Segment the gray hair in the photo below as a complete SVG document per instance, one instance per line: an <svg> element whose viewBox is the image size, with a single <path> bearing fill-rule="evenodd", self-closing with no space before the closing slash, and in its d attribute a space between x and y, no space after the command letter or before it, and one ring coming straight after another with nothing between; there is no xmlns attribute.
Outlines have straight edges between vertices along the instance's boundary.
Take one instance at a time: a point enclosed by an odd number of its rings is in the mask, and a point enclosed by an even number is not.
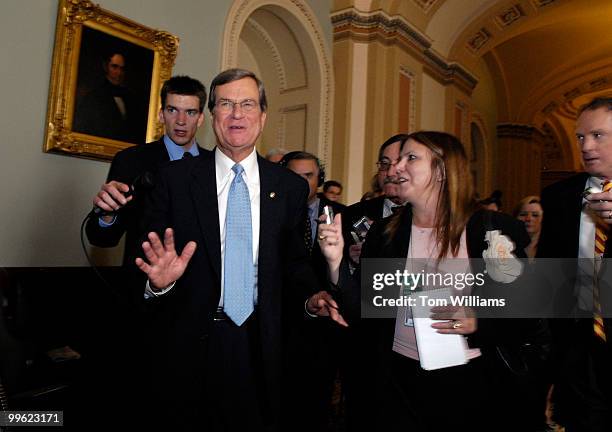
<svg viewBox="0 0 612 432"><path fill-rule="evenodd" d="M267 100L264 86L260 79L252 72L244 69L235 68L224 71L220 73L212 80L209 91L209 97L208 106L209 110L212 114L216 105L216 87L245 78L251 78L255 80L257 84L259 93L259 103L261 111L264 112L267 110Z"/></svg>

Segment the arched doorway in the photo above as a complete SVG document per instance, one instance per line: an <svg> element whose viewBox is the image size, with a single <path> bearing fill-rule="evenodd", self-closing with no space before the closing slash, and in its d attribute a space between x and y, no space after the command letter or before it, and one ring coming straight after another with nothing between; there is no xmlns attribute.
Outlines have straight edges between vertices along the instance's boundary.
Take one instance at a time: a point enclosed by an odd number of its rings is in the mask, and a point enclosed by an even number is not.
<svg viewBox="0 0 612 432"><path fill-rule="evenodd" d="M227 17L222 53L222 68L241 67L254 71L265 83L269 106L267 125L257 149L262 153L272 148L283 148L289 150L305 150L315 154L329 167L331 163L330 132L332 125L331 102L333 98L333 86L330 59L321 29L309 6L305 2L297 0L236 0L232 6Z"/></svg>

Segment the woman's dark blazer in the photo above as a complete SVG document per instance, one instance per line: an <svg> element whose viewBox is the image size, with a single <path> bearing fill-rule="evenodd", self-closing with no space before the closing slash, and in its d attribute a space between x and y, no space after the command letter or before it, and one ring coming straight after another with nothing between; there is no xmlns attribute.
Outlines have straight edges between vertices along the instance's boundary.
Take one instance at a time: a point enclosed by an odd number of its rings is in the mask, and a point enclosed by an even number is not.
<svg viewBox="0 0 612 432"><path fill-rule="evenodd" d="M338 287L340 294L340 307L352 330L351 351L350 357L354 363L355 380L359 382L354 399L359 422L371 422L378 417L377 409L372 402L378 399L383 400L385 396L384 383L391 378L386 371L392 370L393 358L392 349L395 325L395 319L361 319L360 314L361 301L360 270L351 276L348 271L348 264L342 262ZM478 210L470 217L466 229L466 235L468 254L471 260L471 273L477 273L485 271L482 255L488 246L485 237L486 231L499 230L513 241L515 245L514 254L520 258L526 258L524 249L530 241L522 222L502 213L483 210ZM412 220L411 208L407 206L401 212L374 224L369 232L363 247L361 259L373 258L400 258L402 263L407 256L410 240ZM484 358L487 346L494 346L499 343L511 343L522 333L517 322L526 320L492 319L478 319L478 331L468 337L468 344L472 347L480 347ZM401 218L394 238L389 238L385 230L393 218ZM508 284L496 283L486 275L484 289L508 289Z"/></svg>
<svg viewBox="0 0 612 432"><path fill-rule="evenodd" d="M477 210L469 219L466 229L466 236L468 255L471 260L471 273L486 273L482 255L489 245L485 240L486 231L499 230L513 241L515 245L514 254L519 258L526 258L524 250L529 243L529 238L525 230L523 223L503 213L484 210ZM360 270L351 276L347 265L343 262L340 273L339 288L341 305L343 313L349 324L359 329L361 342L368 339L382 351L391 351L395 323L395 319L361 319L361 307ZM407 206L404 210L373 225L363 246L361 259L374 258L407 258L410 241L412 218L411 208ZM517 338L521 334L515 323L509 323L504 319L483 319L478 321L478 330L467 338L470 347L480 347L495 336L495 342L499 342L500 338ZM508 290L504 285L493 281L487 275L483 289L498 292ZM390 239L385 232L388 225L396 217L402 218L394 237Z"/></svg>

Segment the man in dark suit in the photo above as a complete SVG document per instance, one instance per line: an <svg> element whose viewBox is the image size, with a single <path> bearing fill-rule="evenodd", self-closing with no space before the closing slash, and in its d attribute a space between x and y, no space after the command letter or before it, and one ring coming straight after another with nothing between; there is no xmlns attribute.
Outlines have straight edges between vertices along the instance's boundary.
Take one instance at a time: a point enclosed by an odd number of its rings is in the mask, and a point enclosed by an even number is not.
<svg viewBox="0 0 612 432"><path fill-rule="evenodd" d="M323 189L321 193L316 194L320 197L324 197L330 201L333 201L343 209L347 206L339 202L342 195L343 188L341 183L335 180L327 180L322 185Z"/></svg>
<svg viewBox="0 0 612 432"><path fill-rule="evenodd" d="M380 147L377 164L378 168L377 179L379 186L383 192L381 196L368 200L361 201L347 207L343 214L343 234L346 247L345 254L348 254L354 264L358 264L361 247L361 242L355 242L351 234L353 224L364 216L372 222L378 221L393 214L393 209L398 208L402 205L398 196L398 190L397 179L395 171L395 166L399 158L401 143L407 139L407 134L397 134L386 140Z"/></svg>
<svg viewBox="0 0 612 432"><path fill-rule="evenodd" d="M92 347L95 364L91 366L97 383L86 387L96 388L94 398L103 400L106 388L112 393L111 397L118 402L116 406L132 406L143 384L138 381L141 376L142 325L145 309L142 287L144 279L133 263L140 249L145 200L153 185L151 178L160 166L189 154L195 156L206 151L197 146L195 135L204 118L203 112L206 101L206 89L199 81L186 76L176 76L166 81L162 87L159 120L165 124L165 135L159 141L130 147L116 154L111 165L106 182L93 199L93 204L102 213L90 216L86 226L87 237L92 244L101 247L115 247L125 233L125 245L122 269L112 285L113 291L100 293L100 301L109 303L98 309L112 311L110 320L108 315L100 318L101 326L93 340L97 341ZM131 185L134 185L134 193L126 197ZM132 412L125 418L133 418Z"/></svg>
<svg viewBox="0 0 612 432"><path fill-rule="evenodd" d="M231 69L218 74L211 83L209 104L218 145L214 152L167 166L161 171L147 211L149 234L143 248L147 262L139 258L136 263L148 276L147 293L158 306L157 318L147 330L157 337L157 352L150 360L159 389L153 397L156 407L160 407L174 430L193 430L197 427L212 431L264 430L290 430L281 427L282 403L297 404L296 400L287 397L282 388L291 382L281 380L285 367L283 345L293 320L303 319L306 298L318 288L304 245L303 233L308 187L304 180L282 167L257 156L255 143L265 125L267 104L263 84L251 71ZM332 303L325 312L337 316Z"/></svg>
<svg viewBox="0 0 612 432"><path fill-rule="evenodd" d="M307 429L324 431L328 427L331 412L334 383L338 371L341 343L345 329L328 320L321 319L305 322L300 334L303 341L298 352L297 360L302 362L302 373L305 383L302 391L308 396L304 399L309 406L309 420ZM329 285L327 263L321 252L316 236L320 216L324 214L324 207L329 206L334 214L340 214L345 206L331 201L317 193L317 189L323 185L325 177L325 170L316 155L302 151L293 151L285 155L279 163L302 177L308 182L309 190L307 201L307 213L304 223L304 241L309 252L310 261L317 277L320 290L324 290Z"/></svg>
<svg viewBox="0 0 612 432"><path fill-rule="evenodd" d="M186 76L175 76L165 82L161 91L161 107L158 120L165 125L165 135L157 141L127 148L117 153L113 160L105 183L93 199L93 205L105 213L101 216L90 218L86 226L87 237L93 245L101 247L115 247L126 233L125 250L123 264L132 265L141 248L139 241L141 237L138 227L143 218L145 196L153 185L151 179L160 166L172 160L181 159L186 152L196 157L202 151L195 139L196 132L204 120L203 112L206 101L206 90L201 82ZM178 107L185 100L192 102L189 107ZM134 185L134 194L126 197L132 185Z"/></svg>
<svg viewBox="0 0 612 432"><path fill-rule="evenodd" d="M125 85L126 58L123 53L116 51L110 51L102 60L102 66L104 73L104 80L95 88L78 100L74 115L73 130L79 132L96 136L135 143L142 142L146 136L147 120L147 105L139 102L135 94Z"/></svg>
<svg viewBox="0 0 612 432"><path fill-rule="evenodd" d="M317 194L317 189L323 184L325 176L325 172L320 162L316 156L310 153L302 151L294 151L284 155L279 163L305 179L309 186L309 193L307 199L307 216L305 219L304 240L310 255L311 259L322 285L327 285L327 264L324 258L321 254L319 246L316 240L317 225L319 221L319 217L324 214L324 209L327 205L331 208L334 214L340 214L345 207Z"/></svg>
<svg viewBox="0 0 612 432"><path fill-rule="evenodd" d="M555 306L557 313L573 318L550 320L553 332L555 369L554 384L554 415L556 420L565 427L567 432L609 430L612 424L611 395L612 390L610 340L610 322L606 318L603 333L598 334L594 318L596 314L609 316L610 308L598 314L596 285L609 287L610 276L605 264L598 273L593 265L601 258L602 250L596 247L596 234L598 225L604 227L612 222L612 192L602 192L607 180L612 179L612 99L599 98L593 101L581 109L576 128L576 135L586 172L562 181L545 188L542 194L542 206L544 210L544 219L537 254L540 258L580 258L580 262L564 268L559 273L567 276L563 285L558 285ZM609 231L603 256L608 257L612 251ZM591 192L585 197L583 193L587 188ZM591 263L585 271L583 263ZM610 294L602 291L601 296Z"/></svg>

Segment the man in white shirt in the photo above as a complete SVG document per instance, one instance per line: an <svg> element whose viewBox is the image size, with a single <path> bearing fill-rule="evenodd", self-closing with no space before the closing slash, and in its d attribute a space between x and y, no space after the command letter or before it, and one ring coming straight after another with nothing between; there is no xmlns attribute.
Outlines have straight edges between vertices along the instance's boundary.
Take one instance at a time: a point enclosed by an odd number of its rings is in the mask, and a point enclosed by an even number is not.
<svg viewBox="0 0 612 432"><path fill-rule="evenodd" d="M580 264L565 267L560 273L568 275L564 287L557 287L556 309L561 314L577 317L560 320L551 320L551 327L553 331L555 368L553 400L556 420L565 427L567 432L580 431L609 431L612 424L611 394L612 389L610 341L612 337L609 304L602 300L609 297L609 271L594 271L593 264L610 255L612 249L609 232L604 252L595 248L596 225L609 226L612 222L612 192L602 192L605 183L612 178L612 98L597 98L582 108L577 121L576 136L586 172L577 175L549 186L542 192L542 206L545 214L536 256L543 258L580 258ZM595 315L603 315L603 333L597 334L595 326ZM594 283L597 279L600 287L608 287L595 296ZM585 270L584 263L590 263L590 270Z"/></svg>
<svg viewBox="0 0 612 432"><path fill-rule="evenodd" d="M283 347L293 320L301 320L304 314L304 301L317 287L302 238L308 188L305 181L283 167L265 160L255 153L255 144L265 124L267 104L263 83L251 72L240 69L230 69L219 74L211 81L209 105L217 142L214 152L173 164L162 170L147 211L148 240L143 245L146 261L137 258L137 264L149 277L147 291L158 304L155 321L148 329L158 338L157 353L150 359L159 387L155 397L171 430L193 430L198 427L213 431L281 430L282 402L297 403L283 396L284 351ZM234 279L242 280L240 315L235 312ZM250 252L237 262L230 254L237 240L242 241L241 252L248 247ZM247 196L238 211L242 218L235 218L235 195ZM241 223L239 236L234 235L234 227Z"/></svg>

